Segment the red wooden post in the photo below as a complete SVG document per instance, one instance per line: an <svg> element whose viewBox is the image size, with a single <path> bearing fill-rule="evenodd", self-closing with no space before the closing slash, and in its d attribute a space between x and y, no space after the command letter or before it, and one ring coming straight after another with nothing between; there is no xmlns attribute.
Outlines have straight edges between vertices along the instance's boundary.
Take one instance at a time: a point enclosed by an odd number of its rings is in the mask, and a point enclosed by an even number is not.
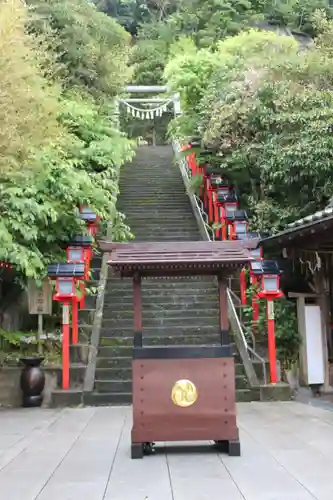
<svg viewBox="0 0 333 500"><path fill-rule="evenodd" d="M72 300L72 343L74 344L78 344L78 300L75 296Z"/></svg>
<svg viewBox="0 0 333 500"><path fill-rule="evenodd" d="M82 281L80 284L81 297L79 301L80 309L84 309L85 307L85 285Z"/></svg>
<svg viewBox="0 0 333 500"><path fill-rule="evenodd" d="M252 297L252 301L253 317L253 322L254 322L258 321L259 317L259 306L256 294L255 293ZM256 287L258 283L257 277L253 276L252 279L252 284Z"/></svg>
<svg viewBox="0 0 333 500"><path fill-rule="evenodd" d="M204 168L202 164L197 164L197 168L198 174L203 176L202 179L202 183L200 189L200 194L199 192L200 198L201 199L205 198L204 197L205 187L205 183Z"/></svg>
<svg viewBox="0 0 333 500"><path fill-rule="evenodd" d="M227 226L225 222L225 219L223 219L222 224L223 224L222 227L222 239L223 241L227 240Z"/></svg>
<svg viewBox="0 0 333 500"><path fill-rule="evenodd" d="M220 211L216 197L213 192L214 200L213 208L214 216L214 224L219 225L221 221L220 218ZM215 231L215 237L218 238L220 237L220 228L216 228Z"/></svg>
<svg viewBox="0 0 333 500"><path fill-rule="evenodd" d="M203 194L204 198L204 206L205 210L208 210L209 202L209 197L208 184L208 180L207 176L204 176L204 190Z"/></svg>
<svg viewBox="0 0 333 500"><path fill-rule="evenodd" d="M208 194L208 217L209 223L210 223L214 222L213 209L213 198L214 196L212 191L209 187Z"/></svg>
<svg viewBox="0 0 333 500"><path fill-rule="evenodd" d="M84 254L85 272L85 280L88 281L89 279L90 267L92 255L93 254L92 249L91 247L88 247L84 249Z"/></svg>
<svg viewBox="0 0 333 500"><path fill-rule="evenodd" d="M234 224L232 223L233 224L229 224L229 240L233 240L235 239Z"/></svg>
<svg viewBox="0 0 333 500"><path fill-rule="evenodd" d="M198 165L197 165L195 153L193 151L192 156L192 169L193 175L197 175L198 173Z"/></svg>
<svg viewBox="0 0 333 500"><path fill-rule="evenodd" d="M270 368L270 380L273 385L278 382L277 375L276 348L275 335L274 312L274 304L273 299L267 299L267 315L268 337L268 352Z"/></svg>
<svg viewBox="0 0 333 500"><path fill-rule="evenodd" d="M62 330L63 335L62 340L62 387L64 390L68 390L70 386L70 358L69 354L70 344L70 336L69 313L69 302L65 301L63 304Z"/></svg>
<svg viewBox="0 0 333 500"><path fill-rule="evenodd" d="M241 299L241 303L242 305L246 305L247 301L246 296L246 275L245 270L241 270L240 275L240 285Z"/></svg>

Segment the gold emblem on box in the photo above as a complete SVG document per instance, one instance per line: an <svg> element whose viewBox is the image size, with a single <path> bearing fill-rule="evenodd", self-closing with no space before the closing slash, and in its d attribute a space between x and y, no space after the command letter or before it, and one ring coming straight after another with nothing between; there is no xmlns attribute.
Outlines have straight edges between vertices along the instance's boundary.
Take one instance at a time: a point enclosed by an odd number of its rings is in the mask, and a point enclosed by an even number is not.
<svg viewBox="0 0 333 500"><path fill-rule="evenodd" d="M181 407L188 407L192 405L196 402L198 397L198 393L194 383L189 380L183 379L177 381L174 385L171 392L171 398L174 404Z"/></svg>

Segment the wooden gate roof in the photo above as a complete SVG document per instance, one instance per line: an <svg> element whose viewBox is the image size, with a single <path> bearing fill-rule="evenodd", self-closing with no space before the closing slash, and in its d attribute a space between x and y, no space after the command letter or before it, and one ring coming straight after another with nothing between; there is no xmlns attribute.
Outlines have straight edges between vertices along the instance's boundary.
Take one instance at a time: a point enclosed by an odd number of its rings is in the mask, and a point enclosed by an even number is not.
<svg viewBox="0 0 333 500"><path fill-rule="evenodd" d="M225 271L241 267L253 260L243 241L227 241L211 242L207 241L193 242L167 242L137 243L114 243L102 241L99 246L105 252L110 252L110 259L108 263L124 276L130 277L138 272L143 276L212 275Z"/></svg>

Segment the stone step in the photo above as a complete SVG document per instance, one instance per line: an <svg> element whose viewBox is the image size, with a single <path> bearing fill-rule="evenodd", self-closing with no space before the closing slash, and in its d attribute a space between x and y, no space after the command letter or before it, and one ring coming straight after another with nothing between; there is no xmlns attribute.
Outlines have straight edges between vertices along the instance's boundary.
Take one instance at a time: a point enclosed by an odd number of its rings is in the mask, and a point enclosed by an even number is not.
<svg viewBox="0 0 333 500"><path fill-rule="evenodd" d="M172 194L173 199L177 199L183 202L187 200L187 194L185 189L179 189L179 186L177 184L167 185L165 182L163 186L164 189L157 189L156 186L153 186L148 189L143 187L143 186L139 189L131 190L127 189L125 185L123 188L124 189L123 193L120 189L120 194L118 198L119 202L123 202L124 203L128 201L140 202L146 200L150 201L156 199L161 202L170 202L170 195Z"/></svg>
<svg viewBox="0 0 333 500"><path fill-rule="evenodd" d="M179 214L166 213L160 218L156 217L152 217L151 212L147 221L147 214L140 213L133 211L132 215L126 215L127 220L131 221L132 220L138 223L146 224L155 223L161 223L162 219L164 224L166 225L171 224L176 227L181 223L185 224L194 222L193 214L190 212L183 213L183 215Z"/></svg>
<svg viewBox="0 0 333 500"><path fill-rule="evenodd" d="M167 293L172 293L180 291L186 292L193 291L193 293L202 292L212 292L213 290L217 292L217 283L213 280L169 279L142 279L142 290L143 294L154 291L164 291ZM123 279L115 277L114 281L108 280L107 287L112 286L113 289L123 289L126 287L129 291L132 286L132 279Z"/></svg>
<svg viewBox="0 0 333 500"><path fill-rule="evenodd" d="M177 225L173 224L164 225L162 221L156 221L150 224L148 220L145 224L140 221L131 220L127 219L125 223L130 226L131 230L135 237L138 232L151 235L155 235L157 236L166 234L170 235L179 235L181 236L184 232L193 234L197 239L197 241L200 241L199 232L197 227L191 222L183 222Z"/></svg>
<svg viewBox="0 0 333 500"><path fill-rule="evenodd" d="M174 234L181 233L184 231L191 232L197 236L197 241L201 240L197 226L191 221L184 220L178 223L174 221L172 223L171 221L166 224L162 223L163 215L162 213L157 219L157 217L152 221L146 220L146 224L140 219L135 219L132 217L126 217L125 222L133 231L140 231L144 230L148 231L152 234L157 231L160 233L165 232L173 232ZM150 216L148 215L146 219Z"/></svg>
<svg viewBox="0 0 333 500"><path fill-rule="evenodd" d="M218 300L218 296L217 291L201 289L203 290L194 289L191 295L190 289L179 289L172 292L165 290L162 288L155 288L157 289L144 290L142 294L142 299L143 305L147 304L160 303L159 299L163 299L163 303L169 304L176 303L182 303L181 301L191 304L196 304L202 300L206 305L212 302L215 306ZM123 299L132 298L133 294L132 290L114 287L110 290L108 289L105 297L106 301L116 299L118 293L121 294Z"/></svg>
<svg viewBox="0 0 333 500"><path fill-rule="evenodd" d="M143 340L143 344L147 346L154 345L168 346L169 345L220 345L220 337L218 333L202 335L189 335L185 338L181 337L173 337L169 335L144 337ZM133 340L133 331L131 335L120 337L115 336L105 337L101 336L98 356L105 357L109 356L113 357L119 355L122 357L131 356L132 354ZM235 350L234 344L231 344L233 349Z"/></svg>
<svg viewBox="0 0 333 500"><path fill-rule="evenodd" d="M131 208L134 206L145 206L156 205L162 208L169 206L174 208L179 207L185 207L189 210L191 210L190 200L185 192L177 192L177 186L173 185L162 194L157 193L152 190L144 193L143 188L138 187L137 191L133 194L125 193L120 194L117 200L117 207Z"/></svg>
<svg viewBox="0 0 333 500"><path fill-rule="evenodd" d="M148 236L135 234L135 242L153 242L160 241L158 242L167 241L173 242L186 241L196 241L197 239L196 237L191 234L185 234L185 232L182 236L162 235L158 236L154 235Z"/></svg>
<svg viewBox="0 0 333 500"><path fill-rule="evenodd" d="M219 327L219 318L218 311L215 311L215 314L210 316L202 316L196 317L183 315L178 317L162 316L157 315L153 316L150 316L143 314L143 330L145 331L149 328L172 328L181 326L189 328L189 327L198 328L206 328L207 326L217 328ZM118 318L103 318L103 330L108 328L111 330L125 328L133 328L133 322L132 318L123 318L119 315Z"/></svg>
<svg viewBox="0 0 333 500"><path fill-rule="evenodd" d="M125 377L120 376L123 372L123 370L131 371L132 361L132 356L117 356L109 357L111 356L102 357L101 358L99 354L97 358L96 370L104 370L109 369L116 370L120 374L107 378L118 378L118 376L121 378L130 378L130 376L123 376ZM101 379L104 377L100 375L96 378Z"/></svg>
<svg viewBox="0 0 333 500"><path fill-rule="evenodd" d="M160 235L176 236L180 237L184 234L190 234L195 237L196 241L200 241L197 228L193 225L183 225L176 228L173 226L162 226L161 223L152 225L148 223L140 225L126 221L126 223L130 226L132 234L134 235L134 240L139 235L154 236L160 238Z"/></svg>
<svg viewBox="0 0 333 500"><path fill-rule="evenodd" d="M144 217L144 215L149 222L149 218L157 219L161 219L165 216L166 217L172 218L175 220L178 218L182 218L182 214L184 214L184 209L176 207L171 207L167 209L163 206L160 205L156 207L151 207L145 211L141 209L141 212L136 206L126 208L126 212L117 206L118 209L125 214L126 217L131 218L137 216L137 220Z"/></svg>
<svg viewBox="0 0 333 500"><path fill-rule="evenodd" d="M178 311L178 310L197 309L213 309L218 308L218 297L217 292L215 293L201 291L203 292L197 292L192 295L186 292L171 294L163 294L162 292L158 292L158 296L151 293L145 294L142 300L142 308L147 311L162 310L164 309ZM113 311L122 311L134 308L133 307L133 295L132 291L127 290L123 292L122 290L110 290L105 296L105 305ZM118 294L122 295L120 298Z"/></svg>
<svg viewBox="0 0 333 500"><path fill-rule="evenodd" d="M176 325L174 326L148 326L143 328L143 332L144 336L148 337L163 336L180 336L185 337L190 336L203 335L201 336L218 334L217 327L216 325L212 325L200 326L199 327L193 326ZM116 337L126 337L130 336L133 331L133 326L131 326L120 328L112 328L104 326L104 321L101 330L101 336L105 338Z"/></svg>
<svg viewBox="0 0 333 500"><path fill-rule="evenodd" d="M87 393L83 395L83 403L88 406L100 406L121 405L132 405L132 393L99 393L95 391L91 393Z"/></svg>
<svg viewBox="0 0 333 500"><path fill-rule="evenodd" d="M156 242L160 241L160 238L167 239L166 237L177 236L181 239L182 235L190 235L194 237L196 241L200 241L198 230L194 226L182 225L176 228L171 226L165 228L161 222L159 226L158 225L150 226L148 222L146 225L138 226L140 225L130 224L127 220L126 223L130 226L132 234L134 235L134 241L140 235L145 235L154 236Z"/></svg>
<svg viewBox="0 0 333 500"><path fill-rule="evenodd" d="M212 305L208 302L192 303L187 303L183 300L183 304L179 302L170 304L158 304L154 303L145 305L143 309L143 314L145 318L152 317L166 317L171 316L176 317L180 317L185 313L187 315L200 316L203 312L207 312L209 314L216 314L218 309L217 308L211 309L206 309L207 305ZM133 319L132 302L124 303L120 302L116 307L112 307L113 304L105 308L103 316L105 318L128 318Z"/></svg>
<svg viewBox="0 0 333 500"><path fill-rule="evenodd" d="M194 309L198 307L211 308L215 306L218 308L218 300L217 293L206 295L204 293L198 293L190 297L184 293L180 294L176 294L172 297L166 294L160 293L154 297L153 294L146 294L142 302L142 309L147 310L161 308L177 310L184 308L187 309ZM120 311L133 309L133 293L129 291L123 292L119 289L118 292L122 297L117 296L117 291L113 290L108 292L109 293L105 296L104 309L109 309L112 311Z"/></svg>
<svg viewBox="0 0 333 500"><path fill-rule="evenodd" d="M158 211L162 213L167 212L171 213L176 212L181 213L179 212L189 211L190 207L188 203L176 201L171 199L167 202L159 201L154 200L150 202L142 201L140 203L140 200L135 202L117 203L117 208L126 214L131 212L132 214L135 209L135 213L145 213L149 217L150 210L154 211Z"/></svg>

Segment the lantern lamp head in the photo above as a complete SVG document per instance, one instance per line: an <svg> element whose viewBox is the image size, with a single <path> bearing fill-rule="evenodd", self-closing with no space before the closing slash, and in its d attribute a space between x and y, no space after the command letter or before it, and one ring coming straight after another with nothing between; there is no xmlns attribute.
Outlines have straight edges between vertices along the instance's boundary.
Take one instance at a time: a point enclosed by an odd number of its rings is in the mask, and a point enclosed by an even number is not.
<svg viewBox="0 0 333 500"><path fill-rule="evenodd" d="M223 178L221 174L213 174L211 175L210 176L210 182L212 189L221 188L222 184L224 183Z"/></svg>
<svg viewBox="0 0 333 500"><path fill-rule="evenodd" d="M63 300L70 299L76 296L75 282L75 278L64 278L60 277L62 278L57 278L56 283L56 288L57 294L56 292L55 300L61 301Z"/></svg>
<svg viewBox="0 0 333 500"><path fill-rule="evenodd" d="M247 232L247 221L237 221L237 219L234 223L234 229L236 237L237 238L240 236L244 236Z"/></svg>
<svg viewBox="0 0 333 500"><path fill-rule="evenodd" d="M284 296L280 289L280 276L281 272L277 262L273 260L263 260L257 262L260 262L262 267L261 289L259 293L258 292L258 297L262 298L271 299L278 298Z"/></svg>
<svg viewBox="0 0 333 500"><path fill-rule="evenodd" d="M235 209L237 210L231 210L233 211L226 210L225 219L232 223L236 221L238 221L243 222L248 220L247 212L245 210L241 210Z"/></svg>
<svg viewBox="0 0 333 500"><path fill-rule="evenodd" d="M89 207L85 206L81 206L80 209L80 218L85 221L88 222L93 222L97 220L97 216Z"/></svg>
<svg viewBox="0 0 333 500"><path fill-rule="evenodd" d="M262 265L262 261L258 260L254 260L250 262L250 275L254 277L261 276L263 273Z"/></svg>
<svg viewBox="0 0 333 500"><path fill-rule="evenodd" d="M237 206L237 202L229 202L229 201L225 203L224 204L225 213L227 214L227 213L231 215L232 214L236 211L238 207Z"/></svg>
<svg viewBox="0 0 333 500"><path fill-rule="evenodd" d="M218 201L224 202L228 197L230 192L229 190L229 186L227 185L223 185L219 187L217 191L217 197Z"/></svg>
<svg viewBox="0 0 333 500"><path fill-rule="evenodd" d="M84 248L82 247L68 247L67 250L67 259L69 263L77 263L84 262Z"/></svg>
<svg viewBox="0 0 333 500"><path fill-rule="evenodd" d="M250 250L251 256L255 259L262 259L262 247L258 247L254 249L252 249Z"/></svg>
<svg viewBox="0 0 333 500"><path fill-rule="evenodd" d="M280 289L280 275L269 275L263 274L261 281L261 289L258 295L259 298L272 299L281 298L283 294Z"/></svg>

